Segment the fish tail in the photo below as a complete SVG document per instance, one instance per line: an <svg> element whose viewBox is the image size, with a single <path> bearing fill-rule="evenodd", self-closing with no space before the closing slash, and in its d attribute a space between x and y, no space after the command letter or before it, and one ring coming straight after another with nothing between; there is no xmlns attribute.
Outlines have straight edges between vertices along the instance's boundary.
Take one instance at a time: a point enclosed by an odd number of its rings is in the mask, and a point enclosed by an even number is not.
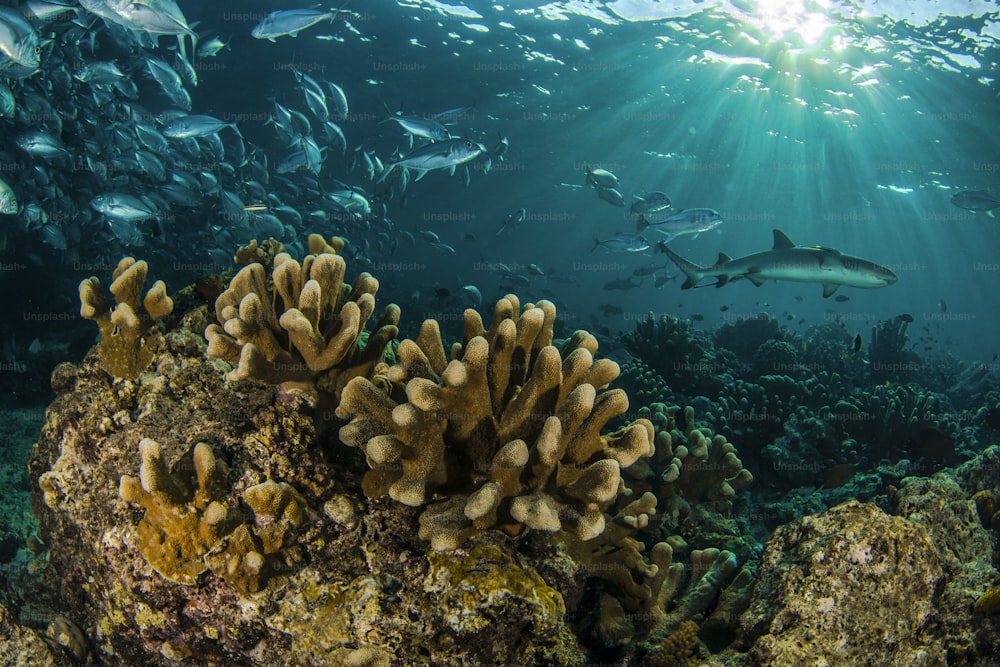
<svg viewBox="0 0 1000 667"><path fill-rule="evenodd" d="M661 241L657 246L658 250L668 256L686 276L686 280L681 287L683 289L689 289L695 287L705 276L707 269L699 266L687 260L669 248L665 242Z"/></svg>

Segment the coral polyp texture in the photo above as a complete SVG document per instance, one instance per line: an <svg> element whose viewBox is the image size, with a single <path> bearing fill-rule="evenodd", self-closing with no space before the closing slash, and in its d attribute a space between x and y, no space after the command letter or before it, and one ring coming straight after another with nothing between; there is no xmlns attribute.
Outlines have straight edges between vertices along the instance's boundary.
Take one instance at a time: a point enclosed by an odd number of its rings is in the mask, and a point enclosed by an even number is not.
<svg viewBox="0 0 1000 667"><path fill-rule="evenodd" d="M426 506L420 517L420 535L438 550L452 549L486 528L495 527L515 536L527 528L552 532L565 529L582 540L598 536L605 528L604 512L622 489L621 470L652 454L652 424L643 418L607 436L601 433L608 421L626 412L629 400L622 389L605 389L620 374L617 362L594 359L598 342L587 332L577 332L558 351L552 344L556 309L550 301L522 305L510 294L497 302L488 331L477 311L470 309L464 313L464 341L451 346L449 362L436 320L425 321L416 340L404 340L398 348L399 362L385 371L381 384L359 376L346 386L336 415L350 422L339 431L343 442L364 449L370 469L362 486L369 497L387 495L408 506Z"/></svg>
<svg viewBox="0 0 1000 667"><path fill-rule="evenodd" d="M151 342L151 330L159 320L173 311L173 301L168 295L163 281L156 281L143 298L142 291L148 269L147 263L128 256L120 261L112 275L112 282L109 289L116 302L113 310L105 299L98 277L90 277L79 284L79 295L81 303L81 316L95 321L100 331L99 353L102 364L106 371L115 377L133 379L149 367L154 355Z"/></svg>
<svg viewBox="0 0 1000 667"><path fill-rule="evenodd" d="M352 285L343 282L347 264L336 252L343 244L330 245L321 236L313 234L308 241L310 253L299 263L285 252L273 256L273 268L269 277L263 264L253 262L239 271L214 304L218 324L210 324L204 333L209 342L208 354L236 365L229 375L230 380L256 380L271 384L279 384L287 391L299 394L315 404L321 392L337 397L352 378L369 374L382 359L386 347L398 332L399 308L393 304L386 307L362 347L366 324L374 313L378 281L368 273L361 273Z"/></svg>

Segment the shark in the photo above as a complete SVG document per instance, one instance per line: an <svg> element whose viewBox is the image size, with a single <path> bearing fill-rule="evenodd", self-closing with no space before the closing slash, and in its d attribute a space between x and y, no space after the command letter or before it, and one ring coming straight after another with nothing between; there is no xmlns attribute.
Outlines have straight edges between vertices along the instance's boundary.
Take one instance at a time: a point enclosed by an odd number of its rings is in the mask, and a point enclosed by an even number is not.
<svg viewBox="0 0 1000 667"><path fill-rule="evenodd" d="M733 259L721 251L715 265L702 267L684 258L661 242L657 248L669 257L687 277L681 289L699 287L698 283L709 277L717 278L714 284L717 288L739 279L747 279L758 287L768 280L780 280L821 283L824 298L828 298L842 286L865 288L882 288L897 282L898 278L891 270L868 260L843 254L835 248L796 246L782 230L773 229L773 249Z"/></svg>

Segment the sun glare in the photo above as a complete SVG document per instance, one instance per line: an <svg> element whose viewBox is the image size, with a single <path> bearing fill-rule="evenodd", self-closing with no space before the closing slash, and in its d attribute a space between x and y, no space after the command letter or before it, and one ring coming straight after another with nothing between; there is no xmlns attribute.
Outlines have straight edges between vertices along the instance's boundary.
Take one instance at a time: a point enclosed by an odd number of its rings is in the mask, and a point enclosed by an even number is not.
<svg viewBox="0 0 1000 667"><path fill-rule="evenodd" d="M757 0L756 9L751 18L751 22L773 39L793 33L798 36L806 47L814 46L820 41L833 24L822 11L811 11L807 9L805 0ZM830 4L824 1L807 3L812 7L826 8Z"/></svg>

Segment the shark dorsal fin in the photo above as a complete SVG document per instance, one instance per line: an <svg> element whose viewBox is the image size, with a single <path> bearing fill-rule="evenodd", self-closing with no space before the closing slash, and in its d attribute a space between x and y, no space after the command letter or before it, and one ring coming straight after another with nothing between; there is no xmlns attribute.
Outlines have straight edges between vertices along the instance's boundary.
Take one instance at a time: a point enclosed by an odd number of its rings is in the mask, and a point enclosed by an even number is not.
<svg viewBox="0 0 1000 667"><path fill-rule="evenodd" d="M717 261L717 266L723 266L733 260L732 258L728 255L720 251Z"/></svg>
<svg viewBox="0 0 1000 667"><path fill-rule="evenodd" d="M773 229L774 244L773 249L775 250L795 248L795 245L784 232L778 229Z"/></svg>

